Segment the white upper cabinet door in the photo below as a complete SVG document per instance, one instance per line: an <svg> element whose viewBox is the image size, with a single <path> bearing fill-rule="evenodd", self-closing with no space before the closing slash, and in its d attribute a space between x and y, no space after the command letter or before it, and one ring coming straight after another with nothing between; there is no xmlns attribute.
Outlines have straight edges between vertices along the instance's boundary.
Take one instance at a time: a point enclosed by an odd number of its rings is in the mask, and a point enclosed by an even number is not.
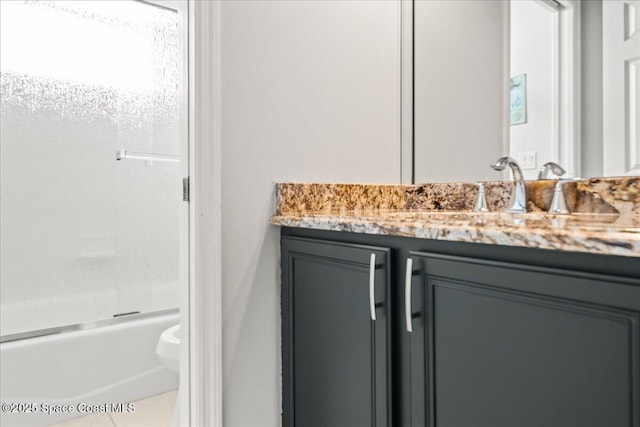
<svg viewBox="0 0 640 427"><path fill-rule="evenodd" d="M609 0L603 2L603 107L604 147L608 147L603 153L603 171L605 176L628 175L640 175L640 0Z"/></svg>

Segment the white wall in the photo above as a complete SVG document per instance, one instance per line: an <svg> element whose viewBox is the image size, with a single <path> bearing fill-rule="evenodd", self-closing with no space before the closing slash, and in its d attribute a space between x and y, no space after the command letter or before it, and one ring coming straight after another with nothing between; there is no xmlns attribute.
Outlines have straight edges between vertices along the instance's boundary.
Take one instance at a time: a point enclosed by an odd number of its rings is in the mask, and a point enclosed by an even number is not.
<svg viewBox="0 0 640 427"><path fill-rule="evenodd" d="M223 234L222 238L224 414L224 426L259 426L280 424L281 400L279 229L268 224L274 208L273 199L274 182L280 181L396 183L400 181L399 85L399 5L397 1L346 1L320 2L266 1L227 1L222 4L222 100Z"/></svg>
<svg viewBox="0 0 640 427"><path fill-rule="evenodd" d="M506 97L508 92L504 56L508 35L508 1L482 0L431 0L416 2L414 11L415 25L414 87L415 105L414 119L415 123L415 182L472 181L476 180L499 179L500 175L487 167L504 153L504 141L506 130L504 123Z"/></svg>
<svg viewBox="0 0 640 427"><path fill-rule="evenodd" d="M539 167L543 164L553 159L552 151L554 106L553 93L558 89L554 87L553 76L553 53L554 39L553 34L554 12L536 1L511 1L511 76L527 74L526 109L527 123L510 126L510 155L517 159L517 152L537 151L537 163L532 170L522 170L526 179L536 179Z"/></svg>

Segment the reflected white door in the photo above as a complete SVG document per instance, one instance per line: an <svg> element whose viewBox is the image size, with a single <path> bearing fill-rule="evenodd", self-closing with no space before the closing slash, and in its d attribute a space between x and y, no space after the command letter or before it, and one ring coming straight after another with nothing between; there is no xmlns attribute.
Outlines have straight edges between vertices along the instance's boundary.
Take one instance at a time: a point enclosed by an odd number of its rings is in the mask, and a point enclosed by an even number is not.
<svg viewBox="0 0 640 427"><path fill-rule="evenodd" d="M603 171L605 176L640 175L640 0L609 0L603 2L603 122L604 132Z"/></svg>

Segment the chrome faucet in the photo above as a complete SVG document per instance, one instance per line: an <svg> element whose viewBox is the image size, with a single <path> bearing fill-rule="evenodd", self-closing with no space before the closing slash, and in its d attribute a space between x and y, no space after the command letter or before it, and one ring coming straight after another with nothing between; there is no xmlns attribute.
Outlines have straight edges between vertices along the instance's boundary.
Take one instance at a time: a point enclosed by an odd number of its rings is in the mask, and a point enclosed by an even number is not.
<svg viewBox="0 0 640 427"><path fill-rule="evenodd" d="M514 189L511 196L510 206L507 210L507 212L514 213L523 213L527 211L526 206L527 201L525 184L521 169L517 162L511 157L506 156L499 159L496 163L490 166L495 170L502 171L508 166L510 167L514 178Z"/></svg>
<svg viewBox="0 0 640 427"><path fill-rule="evenodd" d="M561 166L554 162L547 162L540 168L538 176L538 180L544 180L548 179L548 173L550 169L555 175L559 177L566 173L566 172Z"/></svg>

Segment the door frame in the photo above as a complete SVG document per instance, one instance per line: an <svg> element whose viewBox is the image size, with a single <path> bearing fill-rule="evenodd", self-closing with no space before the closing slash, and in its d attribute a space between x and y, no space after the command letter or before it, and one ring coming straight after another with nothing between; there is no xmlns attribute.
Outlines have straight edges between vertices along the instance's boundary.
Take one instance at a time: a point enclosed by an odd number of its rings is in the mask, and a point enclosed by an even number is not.
<svg viewBox="0 0 640 427"><path fill-rule="evenodd" d="M187 29L187 37L181 37L181 63L186 65L181 84L187 92L181 107L183 114L181 121L187 127L180 132L189 141L181 149L181 157L187 160L181 170L182 176L189 179L187 191L189 201L183 209L182 227L188 229L188 237L181 239L181 265L187 266L182 275L180 309L181 336L189 338L181 341L180 358L180 426L222 426L222 356L221 279L221 192L220 81L220 3L194 0L140 0L146 3L177 10L181 27Z"/></svg>
<svg viewBox="0 0 640 427"><path fill-rule="evenodd" d="M556 162L566 169L567 176L576 177L581 176L581 5L579 0L534 0L542 7L553 13L552 54L552 123L550 147L552 156L551 160Z"/></svg>
<svg viewBox="0 0 640 427"><path fill-rule="evenodd" d="M557 0L562 7L559 11L558 33L559 43L559 52L555 52L557 60L556 71L559 75L559 102L555 103L559 110L556 115L558 121L557 132L554 138L554 153L557 157L558 161L567 171L568 176L580 177L582 172L581 167L582 162L581 157L582 148L581 139L581 107L582 103L581 72L581 2L576 0Z"/></svg>
<svg viewBox="0 0 640 427"><path fill-rule="evenodd" d="M188 345L182 346L181 373L187 371L189 375L180 375L190 393L182 393L181 407L188 405L189 411L183 411L181 425L222 427L222 338L221 213L221 101L220 32L221 4L217 1L188 0L189 44L189 190L189 284L181 305L182 320L188 325Z"/></svg>

